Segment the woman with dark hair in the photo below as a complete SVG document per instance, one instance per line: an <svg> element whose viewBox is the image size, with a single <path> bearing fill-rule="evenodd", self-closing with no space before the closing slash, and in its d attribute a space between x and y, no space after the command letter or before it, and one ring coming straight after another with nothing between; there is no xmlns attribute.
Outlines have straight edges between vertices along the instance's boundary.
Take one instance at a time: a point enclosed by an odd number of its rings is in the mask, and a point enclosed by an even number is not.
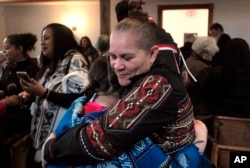
<svg viewBox="0 0 250 168"><path fill-rule="evenodd" d="M228 42L228 44L226 47L222 63L222 65L215 67L212 72L212 77L210 85L211 87L210 93L212 94L210 100L210 110L213 114L229 116L240 117L250 117L250 72L250 52L248 43L244 39L238 38L234 38Z"/></svg>
<svg viewBox="0 0 250 168"><path fill-rule="evenodd" d="M107 109L109 107L116 101L121 97L123 89L119 84L117 78L115 74L111 69L109 62L108 57L103 56L97 58L92 64L90 68L88 76L89 82L88 86L86 87L84 95L75 100L67 111L67 112L59 123L54 133L58 136L68 129L77 125L81 123L90 123L96 118L102 115ZM69 166L62 166L48 165L47 168L65 168Z"/></svg>
<svg viewBox="0 0 250 168"><path fill-rule="evenodd" d="M65 54L69 51L73 49L80 53L79 54L83 55L86 63L84 65L88 66L89 68L89 63L85 56L82 52L81 50L81 46L78 45L76 40L75 39L72 31L67 27L63 25L57 23L53 23L48 25L44 28L42 32L46 32L47 30L53 34L53 47L51 46L47 48L45 47L47 47L46 43L43 43L43 42L47 41L49 37L45 34L43 33L42 37L42 51L41 56L42 64L44 64L44 66L42 66L42 69L39 74L38 78L42 77L41 76L44 72L45 68L49 65L50 69L50 73L53 73L58 67L58 62L65 58ZM53 54L53 58L49 58L48 53L49 55Z"/></svg>
<svg viewBox="0 0 250 168"><path fill-rule="evenodd" d="M30 114L30 109L31 101L27 101L24 105L17 95L23 90L19 82L19 79L16 73L18 71L24 71L31 77L35 77L38 70L36 63L29 57L29 52L35 49L34 45L36 44L37 39L36 35L29 33L24 33L22 34L12 34L7 36L3 41L3 54L7 61L7 65L3 72L0 82L1 97L3 104L2 104L4 108L1 112L0 125L0 138L2 135L1 142L1 146L6 140L18 135L23 135L30 132L30 124L32 116ZM0 167L5 167L1 164L8 164L7 152L5 152L4 156L0 156ZM21 103L23 105L21 108Z"/></svg>
<svg viewBox="0 0 250 168"><path fill-rule="evenodd" d="M29 32L24 34L13 34L6 37L3 42L3 52L8 62L7 66L4 70L0 82L0 88L3 92L2 98L13 95L18 95L22 91L23 91L21 86L19 82L19 79L16 73L18 71L25 71L30 76L34 78L38 70L37 65L32 60L27 52L34 50L34 45L37 41L37 37ZM30 113L29 106L32 102L26 102L26 108L22 108L19 106L9 106L5 114L0 120L0 128L4 130L4 135L8 138L15 133L25 131L29 131L30 127L31 116ZM18 122L14 120L20 121Z"/></svg>
<svg viewBox="0 0 250 168"><path fill-rule="evenodd" d="M42 30L41 45L42 50L41 55L41 67L37 76L37 81L32 78L30 82L23 80L19 80L25 92L19 94L24 100L28 99L31 95L35 96L35 101L31 107L31 111L33 116L31 134L33 140L33 144L36 150L39 151L43 143L49 134L54 131L55 127L70 105L77 97L81 96L88 82L87 76L89 65L87 60L81 52L80 47L75 39L72 31L64 25L57 23L53 23L48 25ZM35 160L39 162L40 160L39 154Z"/></svg>
<svg viewBox="0 0 250 168"><path fill-rule="evenodd" d="M83 36L80 41L80 45L84 55L85 56L87 57L89 62L92 63L97 57L98 59L99 54L97 49L93 46L91 41L89 37L85 36Z"/></svg>

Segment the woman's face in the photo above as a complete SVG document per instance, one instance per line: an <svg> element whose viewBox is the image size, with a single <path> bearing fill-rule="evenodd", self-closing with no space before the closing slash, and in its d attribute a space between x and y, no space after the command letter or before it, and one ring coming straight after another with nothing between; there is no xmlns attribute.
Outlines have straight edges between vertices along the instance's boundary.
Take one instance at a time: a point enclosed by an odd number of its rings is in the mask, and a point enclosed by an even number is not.
<svg viewBox="0 0 250 168"><path fill-rule="evenodd" d="M108 53L110 56L110 62L111 66L118 78L119 84L122 86L126 86L130 84L131 82L131 78L138 75L142 74L150 70L152 64L155 60L158 52L158 48L155 46L150 49L150 53L144 50L137 47L136 43L137 35L131 31L116 31L111 34L110 41L110 48Z"/></svg>
<svg viewBox="0 0 250 168"><path fill-rule="evenodd" d="M89 41L85 38L84 37L81 41L81 45L84 49L85 48L89 47Z"/></svg>
<svg viewBox="0 0 250 168"><path fill-rule="evenodd" d="M53 52L53 46L54 48L53 41L53 32L51 28L46 28L42 33L41 43L41 47L43 55L49 58L52 58Z"/></svg>
<svg viewBox="0 0 250 168"><path fill-rule="evenodd" d="M22 53L23 49L22 51L22 47L17 47L14 45L10 44L7 38L6 37L3 41L3 51L4 55L8 61L15 62L17 62L18 61L20 57L22 57L23 54Z"/></svg>

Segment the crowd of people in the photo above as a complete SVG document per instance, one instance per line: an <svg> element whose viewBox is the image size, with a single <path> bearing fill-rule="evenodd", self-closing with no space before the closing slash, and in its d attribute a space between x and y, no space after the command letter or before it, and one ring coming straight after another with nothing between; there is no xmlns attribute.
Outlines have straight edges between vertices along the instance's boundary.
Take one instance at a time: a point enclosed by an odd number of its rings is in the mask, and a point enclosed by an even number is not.
<svg viewBox="0 0 250 168"><path fill-rule="evenodd" d="M182 66L182 74L184 82L194 107L194 115L196 119L201 119L207 126L209 134L213 137L214 133L213 117L217 115L233 117L250 118L250 107L249 105L250 101L249 97L250 89L248 86L250 82L249 72L250 56L249 44L242 38L231 38L228 34L224 33L224 29L222 25L218 23L211 24L209 31L209 36L205 37L196 37L191 46L192 52L189 57L184 61L186 66ZM212 149L208 148L206 152L207 155L211 156Z"/></svg>
<svg viewBox="0 0 250 168"><path fill-rule="evenodd" d="M249 70L248 65L250 65L249 58L250 51L249 48L249 44L242 38L231 38L228 34L224 33L224 27L219 23L215 23L210 26L209 32L209 36L205 37L196 37L191 46L192 52L189 58L185 60L188 69L195 78L195 81L187 72L187 68L182 65L182 75L186 86L194 106L194 113L197 118L200 114L215 115L222 115L236 117L245 117L249 118L249 113L250 109L248 105L249 103L248 95L250 90L246 87L250 81L249 74L248 76ZM207 53L207 56L203 55ZM208 59L208 54L210 58Z"/></svg>
<svg viewBox="0 0 250 168"><path fill-rule="evenodd" d="M78 43L71 29L61 23L50 23L43 28L41 34L41 54L34 60L28 53L34 49L37 38L33 33L14 34L8 35L3 41L3 50L0 63L1 72L0 87L0 167L11 167L11 139L16 136L20 137L28 135L26 142L27 149L22 167L31 168L55 168L78 167L84 168L105 167L177 167L198 167L210 168L211 164L205 153L209 128L202 122L203 116L222 115L238 117L250 117L250 101L249 97L250 89L250 52L248 43L243 38L232 38L224 32L223 26L218 23L211 25L208 37L193 36L185 47L185 62L179 60L184 49L177 46L170 34L153 22L143 10L141 6L145 2L122 0L116 5L117 23L110 35L100 34L95 47L88 36L83 36ZM20 71L26 72L30 79L26 80L16 74Z"/></svg>

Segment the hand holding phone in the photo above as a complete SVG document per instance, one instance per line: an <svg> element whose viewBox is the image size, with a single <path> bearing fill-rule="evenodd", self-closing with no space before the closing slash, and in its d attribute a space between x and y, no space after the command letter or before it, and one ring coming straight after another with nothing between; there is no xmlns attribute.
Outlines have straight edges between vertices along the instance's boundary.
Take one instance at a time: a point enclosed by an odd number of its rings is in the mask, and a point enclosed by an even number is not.
<svg viewBox="0 0 250 168"><path fill-rule="evenodd" d="M22 79L26 81L31 82L31 80L28 74L26 73L28 72L22 71L17 71L16 73L20 80L21 79Z"/></svg>

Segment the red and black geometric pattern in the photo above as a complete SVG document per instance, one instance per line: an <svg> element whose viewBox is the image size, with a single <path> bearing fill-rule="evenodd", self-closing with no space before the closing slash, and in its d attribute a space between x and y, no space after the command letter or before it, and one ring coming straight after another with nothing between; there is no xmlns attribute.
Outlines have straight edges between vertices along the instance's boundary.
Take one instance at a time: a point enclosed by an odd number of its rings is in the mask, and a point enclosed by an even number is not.
<svg viewBox="0 0 250 168"><path fill-rule="evenodd" d="M151 75L146 78L139 87L136 88L131 91L126 98L123 99L123 101L120 101L114 106L109 110L108 117L108 129L110 130L115 129L124 130L128 130L133 127L136 123L148 110L153 109L166 97L171 89L171 85L168 83L167 79L161 76L155 76Z"/></svg>
<svg viewBox="0 0 250 168"><path fill-rule="evenodd" d="M156 108L159 103L165 98L172 89L166 78L159 75L152 75L147 77L142 81L141 85L131 91L127 94L128 96L117 102L114 106L110 108L106 118L102 118L106 121L106 129L110 130L119 131L129 131L145 114L148 110ZM91 145L96 151L98 153L103 156L104 155L109 156L115 151L110 142L105 140L104 130L100 126L100 120L95 120L93 123L86 127L86 129ZM81 145L85 146L83 141Z"/></svg>

